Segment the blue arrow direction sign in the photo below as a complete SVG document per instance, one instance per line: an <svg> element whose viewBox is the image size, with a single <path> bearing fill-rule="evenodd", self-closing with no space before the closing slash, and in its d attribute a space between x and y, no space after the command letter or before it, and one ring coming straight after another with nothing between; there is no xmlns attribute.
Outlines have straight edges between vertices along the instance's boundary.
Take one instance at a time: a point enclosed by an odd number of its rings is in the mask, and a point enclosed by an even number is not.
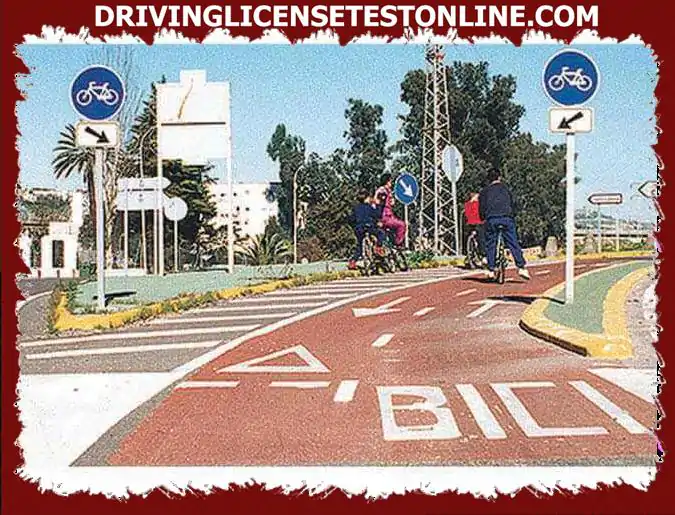
<svg viewBox="0 0 675 515"><path fill-rule="evenodd" d="M542 79L545 92L552 101L563 106L580 106L590 101L597 91L600 80L600 74L597 66L593 60L586 54L577 50L567 49L554 54L545 65Z"/></svg>
<svg viewBox="0 0 675 515"><path fill-rule="evenodd" d="M419 192L419 186L415 177L408 173L401 173L396 180L394 187L394 194L397 199L398 200L405 205L408 205L415 201Z"/></svg>
<svg viewBox="0 0 675 515"><path fill-rule="evenodd" d="M123 82L118 73L108 67L100 65L95 65L84 69L76 76L71 85L70 92L70 101L75 111L82 117L91 121L103 121L112 118L120 111L125 99L125 90Z"/></svg>

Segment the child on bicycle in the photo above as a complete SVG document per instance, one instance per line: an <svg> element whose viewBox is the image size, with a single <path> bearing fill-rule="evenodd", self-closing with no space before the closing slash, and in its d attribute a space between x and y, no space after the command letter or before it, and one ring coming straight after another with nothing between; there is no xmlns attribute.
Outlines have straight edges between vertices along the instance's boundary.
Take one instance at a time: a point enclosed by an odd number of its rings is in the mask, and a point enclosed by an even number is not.
<svg viewBox="0 0 675 515"><path fill-rule="evenodd" d="M406 226L405 222L396 217L393 212L393 206L394 200L392 190L392 179L391 174L386 173L381 176L380 186L375 193L375 197L382 210L382 225L385 230L390 230L394 231L394 245L399 248L403 246L406 232Z"/></svg>
<svg viewBox="0 0 675 515"><path fill-rule="evenodd" d="M380 209L373 205L373 200L370 196L369 192L365 190L361 190L358 194L358 203L353 207L352 219L357 242L354 254L348 264L348 269L353 270L357 268L356 263L362 257L363 249L363 241L367 234L375 236L377 240L375 251L378 255L384 255L383 245L385 236L384 231L378 226L381 214Z"/></svg>
<svg viewBox="0 0 675 515"><path fill-rule="evenodd" d="M479 203L479 192L471 192L468 197L464 205L464 212L469 236L474 230L476 234L481 259L486 256L485 247L485 232L484 223L480 216Z"/></svg>
<svg viewBox="0 0 675 515"><path fill-rule="evenodd" d="M503 229L504 244L509 248L514 258L520 277L530 279L529 272L525 269L526 263L518 240L514 216L517 211L517 206L511 192L501 181L501 175L498 169L492 168L488 173L488 185L482 189L479 195L479 214L481 219L485 221L485 227L488 267L487 278L495 279L496 253L497 239L500 225Z"/></svg>

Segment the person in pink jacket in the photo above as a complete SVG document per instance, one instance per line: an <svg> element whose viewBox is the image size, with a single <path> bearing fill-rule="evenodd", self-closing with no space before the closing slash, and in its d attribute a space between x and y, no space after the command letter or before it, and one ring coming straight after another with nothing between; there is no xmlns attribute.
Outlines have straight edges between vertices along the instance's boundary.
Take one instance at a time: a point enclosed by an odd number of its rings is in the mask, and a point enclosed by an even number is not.
<svg viewBox="0 0 675 515"><path fill-rule="evenodd" d="M383 228L394 231L395 237L394 244L398 247L402 247L404 243L406 231L406 226L405 222L396 217L393 212L393 206L394 200L392 188L392 178L390 174L386 173L381 177L380 186L376 191L375 196L378 203L382 208L382 217L381 219Z"/></svg>

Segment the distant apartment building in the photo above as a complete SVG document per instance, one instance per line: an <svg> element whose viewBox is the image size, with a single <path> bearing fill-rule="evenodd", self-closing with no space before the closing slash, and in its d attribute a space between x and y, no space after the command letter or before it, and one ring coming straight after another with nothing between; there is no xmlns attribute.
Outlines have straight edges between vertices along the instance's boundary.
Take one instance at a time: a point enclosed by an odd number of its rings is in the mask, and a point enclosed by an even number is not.
<svg viewBox="0 0 675 515"><path fill-rule="evenodd" d="M277 183L260 182L258 183L233 183L233 215L234 225L239 231L241 237L251 237L263 233L268 220L278 215L278 209L277 202L267 193L277 187ZM217 208L217 213L213 223L217 226L223 226L227 224L229 215L229 191L227 183L215 183L210 186L210 190Z"/></svg>

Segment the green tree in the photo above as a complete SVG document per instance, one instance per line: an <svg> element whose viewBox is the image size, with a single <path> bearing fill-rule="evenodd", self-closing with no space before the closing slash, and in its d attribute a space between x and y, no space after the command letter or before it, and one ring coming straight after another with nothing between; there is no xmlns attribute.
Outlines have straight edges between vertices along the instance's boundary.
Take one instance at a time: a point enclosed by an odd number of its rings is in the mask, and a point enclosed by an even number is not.
<svg viewBox="0 0 675 515"><path fill-rule="evenodd" d="M371 190L378 186L379 178L385 171L390 154L387 144L388 139L385 131L381 128L383 121L383 107L379 105L374 105L359 99L349 98L348 107L345 112L345 117L348 123L348 128L344 134L349 146L347 153L348 162L351 176L358 186Z"/></svg>
<svg viewBox="0 0 675 515"><path fill-rule="evenodd" d="M521 242L526 246L544 245L548 236L554 236L560 240L564 237L565 225L565 188L562 181L565 176L565 150L563 146L552 147L542 142L536 142L529 133L520 135L510 141L505 150L504 160L502 168L503 180L511 189L520 207L517 219Z"/></svg>
<svg viewBox="0 0 675 515"><path fill-rule="evenodd" d="M280 184L275 193L278 205L279 217L279 223L286 233L290 233L293 225L293 182L294 176L301 168L305 160L305 142L302 138L289 134L284 124L278 124L267 147L267 154L279 167L279 174Z"/></svg>

